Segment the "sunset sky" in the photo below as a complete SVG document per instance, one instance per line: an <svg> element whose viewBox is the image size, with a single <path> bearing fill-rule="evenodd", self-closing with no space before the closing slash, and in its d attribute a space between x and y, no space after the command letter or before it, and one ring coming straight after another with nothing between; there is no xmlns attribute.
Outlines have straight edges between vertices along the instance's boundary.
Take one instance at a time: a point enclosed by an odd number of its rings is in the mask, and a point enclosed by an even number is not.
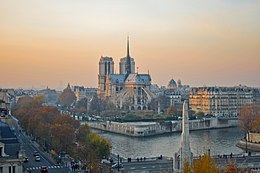
<svg viewBox="0 0 260 173"><path fill-rule="evenodd" d="M128 32L130 36L130 55L134 58L140 74L150 72L153 84L166 85L171 78L176 80L181 79L183 83L193 86L233 86L239 84L260 87L260 0L254 0L132 0L10 0L0 0L0 61L1 69L0 88L19 87L27 88L38 87L64 88L69 81L73 85L83 85L87 87L97 87L98 63L101 56L112 56L115 62L115 68L118 73L118 60L126 55L126 40Z"/></svg>

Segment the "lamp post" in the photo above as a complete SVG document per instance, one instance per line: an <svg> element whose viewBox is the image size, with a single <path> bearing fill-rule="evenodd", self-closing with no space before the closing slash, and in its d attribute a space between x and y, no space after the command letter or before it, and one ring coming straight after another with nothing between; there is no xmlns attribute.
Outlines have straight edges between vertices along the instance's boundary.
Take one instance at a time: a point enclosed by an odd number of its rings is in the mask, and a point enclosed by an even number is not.
<svg viewBox="0 0 260 173"><path fill-rule="evenodd" d="M117 164L118 170L119 172L119 160L120 158L118 153L117 157L118 161L118 166Z"/></svg>
<svg viewBox="0 0 260 173"><path fill-rule="evenodd" d="M247 152L247 136L248 132L247 131L245 136L246 146L246 154Z"/></svg>

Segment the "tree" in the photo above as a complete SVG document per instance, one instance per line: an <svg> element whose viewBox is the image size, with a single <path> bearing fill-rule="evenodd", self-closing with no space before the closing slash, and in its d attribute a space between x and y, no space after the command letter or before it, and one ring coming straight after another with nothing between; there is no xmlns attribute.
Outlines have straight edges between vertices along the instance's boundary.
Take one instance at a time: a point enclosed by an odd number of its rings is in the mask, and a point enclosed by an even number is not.
<svg viewBox="0 0 260 173"><path fill-rule="evenodd" d="M174 106L170 106L167 110L167 115L169 116L173 116L174 117L178 116L178 111L176 107Z"/></svg>
<svg viewBox="0 0 260 173"><path fill-rule="evenodd" d="M85 125L81 125L78 130L76 134L76 138L78 142L82 143L86 141L88 133L89 135L90 133L90 129L88 125L86 123Z"/></svg>
<svg viewBox="0 0 260 173"><path fill-rule="evenodd" d="M102 112L106 109L107 105L106 101L102 99L97 97L98 96L94 96L90 104L90 113L91 113L95 114L100 115L101 113Z"/></svg>
<svg viewBox="0 0 260 173"><path fill-rule="evenodd" d="M24 96L24 97L19 98L16 105L16 108L26 108L31 107L32 103L33 105L34 99L32 97L28 96Z"/></svg>
<svg viewBox="0 0 260 173"><path fill-rule="evenodd" d="M88 99L87 98L83 98L77 102L75 106L77 112L83 112L81 113L86 112L88 111Z"/></svg>
<svg viewBox="0 0 260 173"><path fill-rule="evenodd" d="M64 91L60 94L59 98L59 102L62 106L69 107L76 101L76 97L74 93L71 89L67 87L67 88L63 90Z"/></svg>
<svg viewBox="0 0 260 173"><path fill-rule="evenodd" d="M45 99L43 95L37 95L33 97L33 99L41 104L45 102L44 101Z"/></svg>
<svg viewBox="0 0 260 173"><path fill-rule="evenodd" d="M87 135L87 143L88 141L92 149L97 151L98 155L99 158L101 159L105 157L106 158L108 158L109 157L111 145L110 146L109 140L108 142L105 138L101 138L97 133L89 133L91 134Z"/></svg>
<svg viewBox="0 0 260 173"><path fill-rule="evenodd" d="M199 158L199 159L194 161L193 164L193 173L218 173L220 172L215 163L215 162L209 155L205 154L204 155Z"/></svg>
<svg viewBox="0 0 260 173"><path fill-rule="evenodd" d="M192 170L190 166L189 162L185 161L184 164L182 173L192 173Z"/></svg>
<svg viewBox="0 0 260 173"><path fill-rule="evenodd" d="M259 132L260 130L260 118L258 118L253 122L252 127L252 131L255 132Z"/></svg>
<svg viewBox="0 0 260 173"><path fill-rule="evenodd" d="M224 173L238 173L238 169L236 164L232 163L228 163L230 164L227 164L225 168Z"/></svg>
<svg viewBox="0 0 260 173"><path fill-rule="evenodd" d="M160 105L161 112L162 111L163 111L169 107L170 105L169 99L164 95L162 96L160 96L151 100L150 104L149 102L149 107L156 112L158 111L158 105Z"/></svg>
<svg viewBox="0 0 260 173"><path fill-rule="evenodd" d="M260 118L260 111L259 107L258 107L254 104L247 104L240 107L239 118L239 125L241 129L245 134L245 138L246 142L251 139L247 139L247 137L250 131L253 131L259 129L259 125L258 125ZM246 149L247 151L247 148Z"/></svg>
<svg viewBox="0 0 260 173"><path fill-rule="evenodd" d="M200 111L196 113L195 114L198 119L200 119L204 117L204 113Z"/></svg>
<svg viewBox="0 0 260 173"><path fill-rule="evenodd" d="M55 124L51 126L51 132L53 139L52 137L52 142L54 149L58 152L64 151L69 152L67 151L72 151L72 146L75 141L75 130L71 125L67 124Z"/></svg>
<svg viewBox="0 0 260 173"><path fill-rule="evenodd" d="M259 107L258 107L254 104L247 104L240 107L239 118L239 125L242 130L247 133L247 132L252 131L254 123L259 119L260 119L260 111Z"/></svg>
<svg viewBox="0 0 260 173"><path fill-rule="evenodd" d="M74 120L73 118L68 115L60 115L62 116L58 116L54 121L54 124L59 124L63 125L68 124L70 125L75 129L79 128L80 124L78 120Z"/></svg>

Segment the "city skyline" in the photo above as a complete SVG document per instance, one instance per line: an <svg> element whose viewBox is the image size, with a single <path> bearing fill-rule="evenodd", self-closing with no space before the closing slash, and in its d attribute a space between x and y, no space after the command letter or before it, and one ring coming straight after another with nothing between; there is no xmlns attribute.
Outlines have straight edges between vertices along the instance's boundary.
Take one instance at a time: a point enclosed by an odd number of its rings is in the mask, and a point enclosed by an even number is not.
<svg viewBox="0 0 260 173"><path fill-rule="evenodd" d="M260 14L260 2L255 0L245 1L214 1L206 2L201 0L195 1L172 1L168 0L160 1L151 0L137 1L118 0L110 1L101 0L97 1L65 1L58 0L54 2L50 0L44 1L36 1L30 0L25 3L17 0L9 1L0 0L0 20L1 24L0 31L0 52L1 68L4 75L0 78L0 88L19 87L26 88L48 86L52 88L65 87L68 82L74 85L83 85L87 87L97 87L98 63L101 56L110 56L114 58L116 71L118 74L118 60L126 55L126 39L128 32L130 36L130 56L135 59L139 73L151 73L152 83L165 86L171 78L175 80L181 79L183 84L188 84L192 86L232 86L241 84L251 86L260 87L260 67L260 24L259 20Z"/></svg>

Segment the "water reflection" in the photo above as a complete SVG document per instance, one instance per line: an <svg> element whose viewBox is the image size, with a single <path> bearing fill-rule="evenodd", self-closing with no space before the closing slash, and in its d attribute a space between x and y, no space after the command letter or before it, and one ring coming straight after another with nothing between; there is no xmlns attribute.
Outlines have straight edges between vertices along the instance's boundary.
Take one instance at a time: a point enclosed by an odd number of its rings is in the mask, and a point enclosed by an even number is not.
<svg viewBox="0 0 260 173"><path fill-rule="evenodd" d="M119 154L124 157L129 157L133 158L140 157L152 157L162 155L166 156L173 157L174 153L178 151L180 144L181 137L181 133L163 134L165 135L156 136L141 138L130 137L117 134L110 133L104 132L106 133L100 133L100 135L109 139L112 145L112 153ZM243 137L243 135L238 128L227 128L225 129L218 129L210 130L194 131L190 132L190 140L192 152L196 155L200 155L209 150L210 148L211 154L221 154L240 153L243 151L234 145Z"/></svg>

